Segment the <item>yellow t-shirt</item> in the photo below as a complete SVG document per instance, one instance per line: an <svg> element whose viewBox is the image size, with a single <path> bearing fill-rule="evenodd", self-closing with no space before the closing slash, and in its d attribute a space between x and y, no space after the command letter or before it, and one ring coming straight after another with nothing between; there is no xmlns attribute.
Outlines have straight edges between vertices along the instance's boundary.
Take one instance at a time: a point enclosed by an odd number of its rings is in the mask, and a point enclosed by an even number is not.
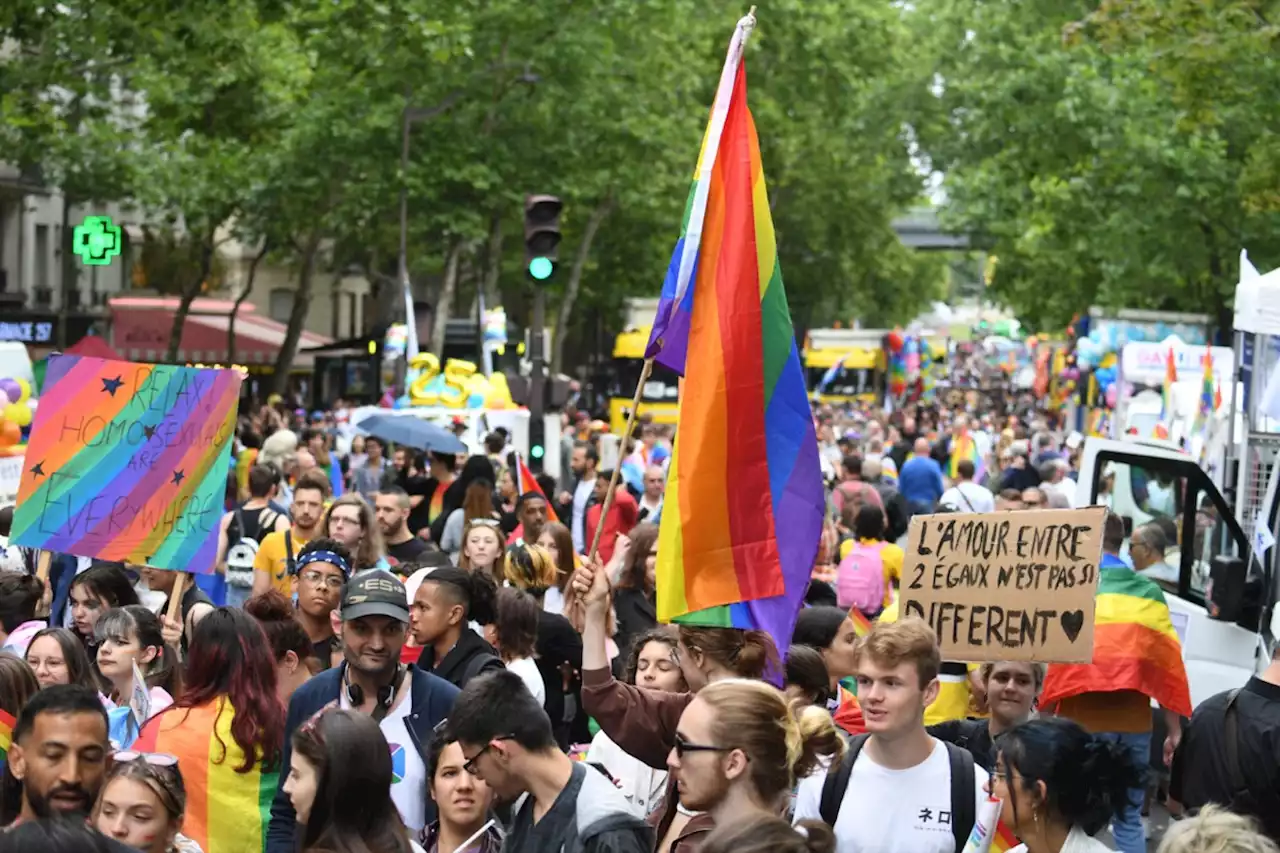
<svg viewBox="0 0 1280 853"><path fill-rule="evenodd" d="M924 720L925 725L933 725L950 720L961 720L969 717L970 693L968 673L977 670L981 664L973 663L943 662L939 677L940 686L937 698L925 709ZM899 602L895 599L880 615L876 621L893 622L899 618Z"/></svg>
<svg viewBox="0 0 1280 853"><path fill-rule="evenodd" d="M288 598L292 595L291 579L289 575L284 531L275 531L267 535L260 544L255 559L254 566L255 572L264 572L270 576L273 588ZM294 555L309 541L301 536L294 529L291 536Z"/></svg>
<svg viewBox="0 0 1280 853"><path fill-rule="evenodd" d="M904 558L903 549L894 543L879 543L884 545L881 552L884 576L885 595L883 606L887 608L895 601L894 591L900 584ZM841 544L839 550L839 557L841 561L847 557L853 545L853 540L849 539ZM861 539L860 544L867 546L877 545L877 540Z"/></svg>

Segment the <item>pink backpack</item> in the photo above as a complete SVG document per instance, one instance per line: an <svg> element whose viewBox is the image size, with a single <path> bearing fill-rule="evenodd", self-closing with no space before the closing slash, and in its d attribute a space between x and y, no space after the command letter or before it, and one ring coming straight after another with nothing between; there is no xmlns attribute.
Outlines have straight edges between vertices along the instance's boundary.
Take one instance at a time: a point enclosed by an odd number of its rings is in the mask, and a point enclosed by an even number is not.
<svg viewBox="0 0 1280 853"><path fill-rule="evenodd" d="M839 606L843 608L856 608L868 617L873 617L882 611L885 593L883 549L887 543L883 542L868 545L855 541L847 556L840 563L837 570L837 593Z"/></svg>

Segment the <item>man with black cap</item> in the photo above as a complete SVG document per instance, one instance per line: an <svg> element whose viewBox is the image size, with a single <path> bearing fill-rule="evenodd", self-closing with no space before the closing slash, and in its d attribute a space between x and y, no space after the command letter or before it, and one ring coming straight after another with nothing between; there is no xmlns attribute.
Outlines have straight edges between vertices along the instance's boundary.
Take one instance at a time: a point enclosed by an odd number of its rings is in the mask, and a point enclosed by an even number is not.
<svg viewBox="0 0 1280 853"><path fill-rule="evenodd" d="M296 815L283 785L287 777L293 731L328 706L352 709L369 714L378 720L391 749L395 774L391 793L406 826L414 835L436 816L428 791L427 752L434 727L448 717L458 691L452 684L411 664L402 666L400 659L410 617L406 591L401 581L388 571L370 570L355 576L345 585L338 610L342 625L343 665L313 677L293 694L288 708L280 786L272 806L266 853L295 853Z"/></svg>

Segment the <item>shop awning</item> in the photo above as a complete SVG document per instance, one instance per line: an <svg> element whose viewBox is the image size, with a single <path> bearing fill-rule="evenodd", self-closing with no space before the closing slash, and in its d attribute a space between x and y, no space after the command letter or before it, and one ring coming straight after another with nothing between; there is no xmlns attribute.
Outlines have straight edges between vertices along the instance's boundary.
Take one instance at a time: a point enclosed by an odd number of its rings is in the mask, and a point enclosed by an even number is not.
<svg viewBox="0 0 1280 853"><path fill-rule="evenodd" d="M288 331L285 325L259 315L250 303L243 303L236 314L234 359L228 354L227 341L231 313L236 309L233 301L201 298L195 300L183 324L182 337L177 360L184 363L219 365L272 366ZM112 344L127 359L145 362L156 362L164 359L178 302L177 298L124 296L110 300L112 315ZM331 343L328 337L304 331L301 335L293 365L294 370L312 371L315 359L305 350Z"/></svg>

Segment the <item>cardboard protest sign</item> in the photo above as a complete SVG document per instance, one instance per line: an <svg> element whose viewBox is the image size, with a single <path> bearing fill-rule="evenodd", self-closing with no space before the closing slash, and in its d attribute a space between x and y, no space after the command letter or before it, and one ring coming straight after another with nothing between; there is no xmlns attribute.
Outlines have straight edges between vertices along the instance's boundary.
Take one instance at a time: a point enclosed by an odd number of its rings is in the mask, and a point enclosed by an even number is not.
<svg viewBox="0 0 1280 853"><path fill-rule="evenodd" d="M11 539L16 544L76 555L199 573L211 573L214 566L241 381L237 371L135 363L57 354L49 359L45 391L41 398L26 452Z"/></svg>
<svg viewBox="0 0 1280 853"><path fill-rule="evenodd" d="M1104 506L1075 510L1041 510L976 514L937 514L912 518L903 569L900 613L925 619L938 635L943 659L959 661L1015 660L1086 663L1092 661L1095 596L1099 578Z"/></svg>

